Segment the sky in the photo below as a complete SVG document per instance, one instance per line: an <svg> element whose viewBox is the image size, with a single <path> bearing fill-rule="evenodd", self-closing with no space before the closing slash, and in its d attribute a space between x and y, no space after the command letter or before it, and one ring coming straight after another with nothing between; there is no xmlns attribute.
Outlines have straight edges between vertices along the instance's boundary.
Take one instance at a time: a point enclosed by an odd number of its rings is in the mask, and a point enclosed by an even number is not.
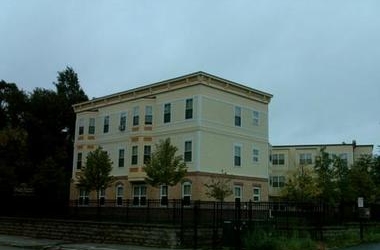
<svg viewBox="0 0 380 250"><path fill-rule="evenodd" d="M82 88L90 98L103 96L195 72L203 71L274 95L269 108L269 140L272 145L296 144L351 143L353 139L359 144L373 144L377 153L380 137L380 0L360 0L227 0L162 0L158 1L98 0L0 0L0 79L16 83L20 89L31 92L36 88L54 89L57 73L69 66L77 72Z"/></svg>

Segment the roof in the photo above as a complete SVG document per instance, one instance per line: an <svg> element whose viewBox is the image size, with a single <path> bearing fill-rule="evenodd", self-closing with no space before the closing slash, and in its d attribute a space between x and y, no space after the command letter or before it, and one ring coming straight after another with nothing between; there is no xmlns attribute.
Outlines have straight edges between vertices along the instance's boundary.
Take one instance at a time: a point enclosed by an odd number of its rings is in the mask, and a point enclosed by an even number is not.
<svg viewBox="0 0 380 250"><path fill-rule="evenodd" d="M362 145L358 144L357 145L355 141L354 143L350 143L332 144L305 144L287 145L272 145L272 148L291 148L289 147L296 148L303 148L320 147L328 147L345 146L364 147L369 147L373 148L373 145L371 144L364 144Z"/></svg>
<svg viewBox="0 0 380 250"><path fill-rule="evenodd" d="M197 72L170 79L162 81L136 88L97 98L84 102L73 105L75 112L92 110L102 106L118 103L141 98L151 97L157 94L195 85L201 84L235 94L245 98L251 99L268 104L273 96L274 95L234 82L201 71Z"/></svg>

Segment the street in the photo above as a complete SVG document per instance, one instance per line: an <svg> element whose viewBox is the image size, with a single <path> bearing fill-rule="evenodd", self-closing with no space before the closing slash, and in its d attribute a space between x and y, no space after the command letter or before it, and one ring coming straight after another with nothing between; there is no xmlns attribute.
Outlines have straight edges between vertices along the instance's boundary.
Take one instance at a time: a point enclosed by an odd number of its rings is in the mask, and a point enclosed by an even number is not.
<svg viewBox="0 0 380 250"><path fill-rule="evenodd" d="M365 244L342 249L343 250L379 250L380 248L380 243L374 243L372 244Z"/></svg>

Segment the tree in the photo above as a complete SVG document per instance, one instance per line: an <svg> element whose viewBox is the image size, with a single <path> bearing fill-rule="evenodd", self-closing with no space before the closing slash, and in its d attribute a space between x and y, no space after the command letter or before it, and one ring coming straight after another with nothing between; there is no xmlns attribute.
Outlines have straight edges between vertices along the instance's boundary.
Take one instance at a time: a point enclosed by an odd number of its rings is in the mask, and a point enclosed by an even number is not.
<svg viewBox="0 0 380 250"><path fill-rule="evenodd" d="M333 162L329 155L323 147L320 151L320 155L316 157L316 160L314 168L317 174L317 182L321 192L319 196L320 200L328 204L336 204L337 200L339 199L339 195L336 180L335 172L333 166Z"/></svg>
<svg viewBox="0 0 380 250"><path fill-rule="evenodd" d="M304 166L302 166L290 175L284 187L281 192L282 192L282 196L289 200L303 202L310 202L314 201L320 194L320 190L317 184L317 181L313 170Z"/></svg>
<svg viewBox="0 0 380 250"><path fill-rule="evenodd" d="M187 168L182 156L178 154L176 157L176 152L178 151L177 147L173 146L170 141L170 138L166 138L168 139L158 141L160 142L155 145L155 150L152 154L151 159L145 165L144 169L147 175L146 180L149 184L155 187L160 185L173 186L183 179L187 172Z"/></svg>
<svg viewBox="0 0 380 250"><path fill-rule="evenodd" d="M100 198L99 194L100 190L105 189L113 182L113 176L110 175L112 168L112 162L109 157L106 151L105 151L100 147L95 150L91 152L87 155L87 159L86 164L82 169L82 173L79 178L77 186L78 188L83 189L87 191L96 191L97 203L99 206L99 198Z"/></svg>
<svg viewBox="0 0 380 250"><path fill-rule="evenodd" d="M205 183L204 185L207 189L206 194L208 197L216 199L218 201L222 202L229 196L233 194L230 183L231 179L228 176L226 172L222 171L222 175L217 177L212 178L210 183Z"/></svg>

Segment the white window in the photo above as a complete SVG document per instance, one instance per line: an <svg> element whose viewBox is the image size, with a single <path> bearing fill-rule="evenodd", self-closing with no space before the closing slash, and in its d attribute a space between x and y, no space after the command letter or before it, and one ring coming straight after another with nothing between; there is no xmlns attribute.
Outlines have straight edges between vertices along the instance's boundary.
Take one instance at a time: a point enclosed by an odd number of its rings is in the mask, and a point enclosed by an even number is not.
<svg viewBox="0 0 380 250"><path fill-rule="evenodd" d="M259 112L257 111L253 111L253 124L254 126L258 126L259 124L259 120L260 116L259 118Z"/></svg>
<svg viewBox="0 0 380 250"><path fill-rule="evenodd" d="M237 106L235 106L235 113L234 120L235 126L241 127L241 107Z"/></svg>
<svg viewBox="0 0 380 250"><path fill-rule="evenodd" d="M79 125L78 132L79 135L83 135L84 133L84 121L81 117L81 119L79 119L78 124Z"/></svg>
<svg viewBox="0 0 380 250"><path fill-rule="evenodd" d="M124 188L121 184L117 186L116 187L116 205L118 206L122 206L123 204L124 192Z"/></svg>
<svg viewBox="0 0 380 250"><path fill-rule="evenodd" d="M120 131L125 131L126 127L127 119L127 114L126 112L122 112L120 115L120 119L119 128Z"/></svg>
<svg viewBox="0 0 380 250"><path fill-rule="evenodd" d="M99 205L103 206L104 204L105 206L105 189L100 189L99 192Z"/></svg>
<svg viewBox="0 0 380 250"><path fill-rule="evenodd" d="M108 115L104 117L103 132L104 133L108 133L109 131L109 117Z"/></svg>
<svg viewBox="0 0 380 250"><path fill-rule="evenodd" d="M186 99L185 112L185 119L192 119L193 117L193 99Z"/></svg>
<svg viewBox="0 0 380 250"><path fill-rule="evenodd" d="M161 185L160 188L160 204L164 206L167 205L168 205L168 186L166 185Z"/></svg>
<svg viewBox="0 0 380 250"><path fill-rule="evenodd" d="M252 155L253 163L256 164L259 162L259 150L255 148L253 148Z"/></svg>
<svg viewBox="0 0 380 250"><path fill-rule="evenodd" d="M253 201L256 202L260 202L261 200L261 188L259 187L254 187L253 190Z"/></svg>
<svg viewBox="0 0 380 250"><path fill-rule="evenodd" d="M131 161L131 165L137 165L138 163L138 146L132 146L132 154Z"/></svg>
<svg viewBox="0 0 380 250"><path fill-rule="evenodd" d="M185 162L191 162L192 160L192 141L185 141L184 159Z"/></svg>
<svg viewBox="0 0 380 250"><path fill-rule="evenodd" d="M271 176L270 179L270 185L275 188L282 187L286 186L285 185L285 176Z"/></svg>
<svg viewBox="0 0 380 250"><path fill-rule="evenodd" d="M168 123L171 122L171 105L170 103L166 103L165 105L164 103L164 123Z"/></svg>
<svg viewBox="0 0 380 250"><path fill-rule="evenodd" d="M284 165L285 163L285 159L284 154L272 154L272 164L275 165Z"/></svg>
<svg viewBox="0 0 380 250"><path fill-rule="evenodd" d="M146 164L150 162L151 156L151 146L149 145L145 145L144 148L144 164Z"/></svg>
<svg viewBox="0 0 380 250"><path fill-rule="evenodd" d="M312 157L311 153L301 153L300 156L299 160L300 159L299 163L303 165L310 164L312 164Z"/></svg>
<svg viewBox="0 0 380 250"><path fill-rule="evenodd" d="M153 117L152 106L146 106L145 109L145 125L152 125Z"/></svg>
<svg viewBox="0 0 380 250"><path fill-rule="evenodd" d="M133 126L138 126L139 124L139 107L137 106L133 108Z"/></svg>
<svg viewBox="0 0 380 250"><path fill-rule="evenodd" d="M95 118L90 118L89 121L89 128L88 133L91 134L95 134Z"/></svg>
<svg viewBox="0 0 380 250"><path fill-rule="evenodd" d="M241 202L242 200L243 187L240 185L235 185L234 188L234 192L235 202Z"/></svg>
<svg viewBox="0 0 380 250"><path fill-rule="evenodd" d="M182 185L182 196L184 204L185 205L190 205L191 198L192 186L190 182L184 182Z"/></svg>
<svg viewBox="0 0 380 250"><path fill-rule="evenodd" d="M82 161L83 155L80 151L77 155L77 168L78 170L82 168Z"/></svg>
<svg viewBox="0 0 380 250"><path fill-rule="evenodd" d="M134 186L133 187L133 205L136 206L144 206L146 205L147 193L147 189L146 185L136 185Z"/></svg>
<svg viewBox="0 0 380 250"><path fill-rule="evenodd" d="M88 191L84 190L85 189L80 189L79 192L79 205L81 206L85 206L89 205L89 195Z"/></svg>
<svg viewBox="0 0 380 250"><path fill-rule="evenodd" d="M239 145L234 145L234 166L236 167L240 167L241 165L241 146Z"/></svg>
<svg viewBox="0 0 380 250"><path fill-rule="evenodd" d="M125 149L119 149L118 163L118 167L124 167L125 157Z"/></svg>

